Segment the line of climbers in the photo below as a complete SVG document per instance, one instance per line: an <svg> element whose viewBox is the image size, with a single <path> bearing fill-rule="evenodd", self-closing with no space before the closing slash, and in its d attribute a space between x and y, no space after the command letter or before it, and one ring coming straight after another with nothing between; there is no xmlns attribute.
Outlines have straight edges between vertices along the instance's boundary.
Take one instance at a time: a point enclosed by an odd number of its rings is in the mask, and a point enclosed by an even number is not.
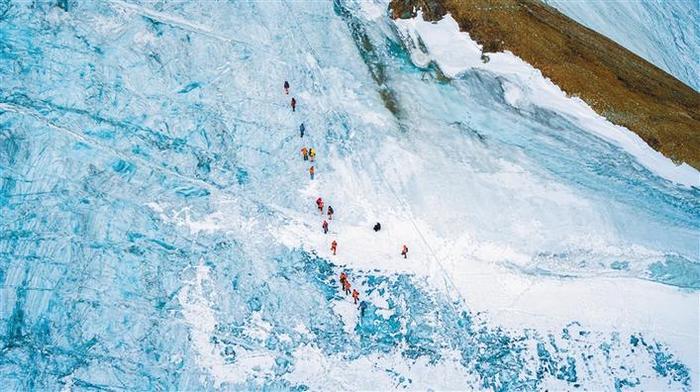
<svg viewBox="0 0 700 392"><path fill-rule="evenodd" d="M300 151L303 159L305 161L309 161L314 162L316 156L316 152L314 148L312 147L307 149L307 147L303 146Z"/></svg>
<svg viewBox="0 0 700 392"><path fill-rule="evenodd" d="M345 272L341 272L339 278L342 289L346 295L351 294L355 304L357 304L359 299L359 292L355 289L351 289L351 285ZM315 162L316 152L313 147L308 148L304 146L300 149L303 161ZM321 214L324 215L324 200L319 196L316 201L316 205ZM328 204L327 211L328 220L332 220L334 212L333 207ZM322 229L325 235L328 233L329 225L328 221L324 219L322 223ZM335 239L331 242L330 250L336 255L338 243ZM300 138L303 138L305 134L305 124L302 122L299 127ZM314 165L311 165L308 170L310 175L310 179L314 181L315 171ZM297 101L293 96L290 103L293 112L296 112ZM404 244L401 251L401 254L406 260L408 252L408 247ZM290 86L289 82L285 81L283 86L286 95L289 95ZM373 227L373 231L377 232L381 230L381 225L378 221ZM363 300L360 305L361 315L364 315L366 305Z"/></svg>
<svg viewBox="0 0 700 392"><path fill-rule="evenodd" d="M359 292L355 289L349 290L351 289L351 285L347 277L347 275L344 271L340 273L340 275L339 280L341 284L341 286L343 290L346 295L351 294L354 301L355 305L359 299Z"/></svg>

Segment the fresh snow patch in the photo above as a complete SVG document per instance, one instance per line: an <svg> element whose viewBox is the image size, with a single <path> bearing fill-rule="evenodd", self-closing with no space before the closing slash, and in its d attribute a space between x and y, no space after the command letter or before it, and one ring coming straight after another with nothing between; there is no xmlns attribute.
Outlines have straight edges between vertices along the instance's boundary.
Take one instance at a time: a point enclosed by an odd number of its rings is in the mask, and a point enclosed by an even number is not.
<svg viewBox="0 0 700 392"><path fill-rule="evenodd" d="M503 76L507 79L505 97L507 102L514 107L525 110L532 106L548 109L564 115L581 125L584 129L621 147L647 168L664 178L686 186L700 187L700 172L685 163L677 165L671 160L653 149L636 134L623 127L615 125L596 113L589 105L579 98L570 97L549 79L544 77L541 72L509 51L498 53L488 53L489 61L485 63L481 60L482 47L470 38L469 34L459 30L459 25L449 13L438 22L425 21L420 10L415 18L395 20L396 25L413 40L417 48L419 38L424 43L430 58L435 61L446 75L452 78L469 69L482 69ZM424 54L415 49L416 55L411 57L420 66L425 66Z"/></svg>
<svg viewBox="0 0 700 392"><path fill-rule="evenodd" d="M274 365L274 358L267 355L251 352L241 347L236 348L237 357L235 363L226 363L219 351L223 350L210 340L215 331L217 321L212 302L210 298L213 283L209 280L210 269L201 261L200 264L194 267L194 277L185 283L178 296L184 318L189 327L192 344L197 353L196 359L201 367L212 375L217 387L224 383L238 383L243 382L251 375L263 376L269 373ZM265 330L270 327L260 322L259 337L266 335ZM191 275L191 268L184 272Z"/></svg>

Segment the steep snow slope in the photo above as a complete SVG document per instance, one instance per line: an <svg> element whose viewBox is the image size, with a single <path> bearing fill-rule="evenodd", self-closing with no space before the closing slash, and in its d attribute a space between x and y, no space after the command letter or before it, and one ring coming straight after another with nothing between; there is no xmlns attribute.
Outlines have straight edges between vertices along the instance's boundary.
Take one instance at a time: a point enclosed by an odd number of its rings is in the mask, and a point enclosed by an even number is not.
<svg viewBox="0 0 700 392"><path fill-rule="evenodd" d="M436 57L410 45L422 31L399 28L385 16L386 3L346 2L143 3L115 1L71 4L68 8L13 3L1 11L0 118L0 337L0 384L10 389L317 389L574 389L689 389L697 388L698 253L699 189L676 184L598 134L582 119L521 98L516 106L508 92L532 90L533 85L485 69L466 69L447 82L432 62L412 62L417 56ZM313 201L320 195L337 210L328 236L323 235ZM340 292L336 278L344 268L364 301L364 313ZM298 152L303 144L318 148L318 177L311 182ZM292 113L280 86L287 78L300 107ZM340 243L337 257L327 250L332 237ZM411 249L407 260L397 255L403 242ZM300 140L296 129L303 120L308 134ZM375 220L384 224L381 233L370 231Z"/></svg>
<svg viewBox="0 0 700 392"><path fill-rule="evenodd" d="M700 61L698 57L700 50L700 29L697 22L700 18L700 6L697 1L677 0L604 0L573 1L569 0L543 0L548 4L582 24L608 37L679 79L700 92Z"/></svg>

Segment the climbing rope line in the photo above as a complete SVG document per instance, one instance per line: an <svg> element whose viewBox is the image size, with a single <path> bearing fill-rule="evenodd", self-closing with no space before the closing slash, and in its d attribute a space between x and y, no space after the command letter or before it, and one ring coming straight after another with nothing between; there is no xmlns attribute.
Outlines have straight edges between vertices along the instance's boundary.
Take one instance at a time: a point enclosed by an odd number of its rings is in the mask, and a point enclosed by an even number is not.
<svg viewBox="0 0 700 392"><path fill-rule="evenodd" d="M410 211L407 202L405 202L387 180L380 170L376 170L380 179L390 190L393 196L399 203L404 211L406 212L414 230L418 235L439 267L447 292L454 291L462 302L467 304L464 298L454 282L450 277L437 254L427 239L418 226ZM316 51L311 45L303 32L303 28L300 24L295 23L302 32L302 38L309 50L314 56L316 60L315 65L317 69L316 71L319 75L321 79L324 79L324 86L328 85L320 66L320 57ZM339 120L341 116L335 109L331 109L330 113L335 120ZM370 158L376 167L379 169L379 165L376 161L374 157L370 155ZM289 5L286 0L283 1L292 14L295 12ZM431 266L426 265L429 271ZM297 18L291 18L291 20L297 20ZM292 35L296 36L292 30ZM457 315L456 309L453 309ZM449 302L452 306L452 301Z"/></svg>

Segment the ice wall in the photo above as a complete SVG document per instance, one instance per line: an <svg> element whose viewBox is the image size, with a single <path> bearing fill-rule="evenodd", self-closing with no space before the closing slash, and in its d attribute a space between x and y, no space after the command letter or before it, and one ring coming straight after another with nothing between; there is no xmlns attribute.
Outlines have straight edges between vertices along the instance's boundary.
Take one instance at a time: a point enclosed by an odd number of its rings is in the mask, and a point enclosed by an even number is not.
<svg viewBox="0 0 700 392"><path fill-rule="evenodd" d="M514 106L505 98L509 80L483 70L467 70L449 81L434 63L417 64L410 59L418 52L385 14L386 3L328 2L158 3L114 2L0 3L0 384L9 390L108 389L248 390L253 389L574 389L694 389L696 384L698 266L697 262L698 190L675 184L647 169L622 149L584 128L576 119L536 105ZM313 201L320 195L337 210L328 236L323 235ZM362 310L338 289L337 275L346 270L364 302ZM311 182L298 150L303 144L318 149L317 178ZM292 114L281 86L288 79L300 107ZM335 258L327 248L332 237L341 244ZM409 259L398 256L402 242L410 247ZM308 134L300 140L297 129L303 120ZM384 223L380 234L370 230L375 221Z"/></svg>

